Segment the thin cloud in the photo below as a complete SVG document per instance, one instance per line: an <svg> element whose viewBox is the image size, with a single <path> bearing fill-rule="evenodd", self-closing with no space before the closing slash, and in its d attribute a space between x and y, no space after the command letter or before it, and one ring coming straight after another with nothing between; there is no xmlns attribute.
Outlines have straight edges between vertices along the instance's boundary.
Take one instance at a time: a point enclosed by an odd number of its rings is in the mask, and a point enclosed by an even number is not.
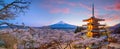
<svg viewBox="0 0 120 49"><path fill-rule="evenodd" d="M117 3L112 6L108 6L104 8L107 10L111 10L120 11L120 3Z"/></svg>
<svg viewBox="0 0 120 49"><path fill-rule="evenodd" d="M70 10L69 8L54 8L50 10L50 13L55 14L56 13L60 13L67 14L71 11Z"/></svg>
<svg viewBox="0 0 120 49"><path fill-rule="evenodd" d="M98 15L99 18L106 19L104 20L109 22L115 20L120 20L120 15L114 14L106 14L104 15Z"/></svg>
<svg viewBox="0 0 120 49"><path fill-rule="evenodd" d="M47 11L53 14L60 13L62 13L67 14L71 12L72 8L71 10L71 7L82 7L88 10L92 11L92 10L91 6L86 5L82 3L78 2L74 3L76 2L72 2L64 0L47 0L49 1L45 1L41 3L40 7L47 9L49 10ZM64 7L60 7L60 6L64 6ZM96 12L97 12L96 8L95 11ZM65 6L66 6L67 7L65 7Z"/></svg>
<svg viewBox="0 0 120 49"><path fill-rule="evenodd" d="M88 6L81 3L79 3L79 6L83 7L91 11L92 11L92 8Z"/></svg>

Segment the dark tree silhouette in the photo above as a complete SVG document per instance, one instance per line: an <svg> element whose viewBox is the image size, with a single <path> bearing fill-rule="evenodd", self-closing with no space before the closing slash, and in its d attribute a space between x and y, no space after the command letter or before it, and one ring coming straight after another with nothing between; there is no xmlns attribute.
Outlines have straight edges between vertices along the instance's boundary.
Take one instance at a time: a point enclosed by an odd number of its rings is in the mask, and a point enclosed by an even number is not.
<svg viewBox="0 0 120 49"><path fill-rule="evenodd" d="M0 25L7 24L8 25L10 23L4 22L4 20L8 20L13 19L17 16L19 15L17 14L24 13L27 8L28 10L29 3L30 5L30 0L26 1L28 0L14 0L9 3L5 2L7 0L0 0L0 23L1 21Z"/></svg>
<svg viewBox="0 0 120 49"><path fill-rule="evenodd" d="M77 26L77 27L74 33L80 32L85 29L82 27Z"/></svg>

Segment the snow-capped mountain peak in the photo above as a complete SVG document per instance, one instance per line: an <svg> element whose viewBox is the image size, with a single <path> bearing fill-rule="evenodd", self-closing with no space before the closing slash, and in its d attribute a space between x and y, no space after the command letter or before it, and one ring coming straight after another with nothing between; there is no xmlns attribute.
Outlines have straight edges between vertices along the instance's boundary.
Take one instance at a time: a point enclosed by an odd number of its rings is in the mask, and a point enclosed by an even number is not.
<svg viewBox="0 0 120 49"><path fill-rule="evenodd" d="M58 23L55 24L67 24L65 22L61 21L58 22Z"/></svg>
<svg viewBox="0 0 120 49"><path fill-rule="evenodd" d="M51 28L55 28L58 29L56 28L65 29L71 29L76 28L76 26L66 23L62 21L59 22L51 25L50 26Z"/></svg>

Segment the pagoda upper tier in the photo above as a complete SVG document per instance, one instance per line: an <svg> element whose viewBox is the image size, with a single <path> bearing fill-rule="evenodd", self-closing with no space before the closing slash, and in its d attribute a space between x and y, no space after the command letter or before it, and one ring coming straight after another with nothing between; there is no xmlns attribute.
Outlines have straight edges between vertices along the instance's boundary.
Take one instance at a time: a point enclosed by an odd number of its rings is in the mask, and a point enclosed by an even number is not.
<svg viewBox="0 0 120 49"><path fill-rule="evenodd" d="M94 17L90 17L89 19L82 20L85 22L89 22L100 21L105 21L105 19L100 19L93 16Z"/></svg>

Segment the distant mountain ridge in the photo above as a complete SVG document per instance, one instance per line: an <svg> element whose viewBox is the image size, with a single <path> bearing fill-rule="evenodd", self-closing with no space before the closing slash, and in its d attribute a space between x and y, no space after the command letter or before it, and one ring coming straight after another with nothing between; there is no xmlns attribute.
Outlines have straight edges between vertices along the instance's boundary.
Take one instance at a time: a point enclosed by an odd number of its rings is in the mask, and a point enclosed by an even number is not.
<svg viewBox="0 0 120 49"><path fill-rule="evenodd" d="M112 32L112 33L117 34L119 33L120 35L120 23L117 24L109 28Z"/></svg>
<svg viewBox="0 0 120 49"><path fill-rule="evenodd" d="M66 23L62 21L59 22L51 25L39 27L33 27L31 28L44 29L75 29L77 26ZM12 28L17 28L24 29L28 28L28 26L22 27L24 26L18 25L14 25L16 26L12 26ZM11 28L8 26L0 26L0 29Z"/></svg>
<svg viewBox="0 0 120 49"><path fill-rule="evenodd" d="M16 25L12 26L0 26L0 29L12 28L15 28L24 29L28 28L28 26Z"/></svg>
<svg viewBox="0 0 120 49"><path fill-rule="evenodd" d="M111 27L109 28L111 29L115 29L119 27L120 27L120 23L119 23Z"/></svg>

